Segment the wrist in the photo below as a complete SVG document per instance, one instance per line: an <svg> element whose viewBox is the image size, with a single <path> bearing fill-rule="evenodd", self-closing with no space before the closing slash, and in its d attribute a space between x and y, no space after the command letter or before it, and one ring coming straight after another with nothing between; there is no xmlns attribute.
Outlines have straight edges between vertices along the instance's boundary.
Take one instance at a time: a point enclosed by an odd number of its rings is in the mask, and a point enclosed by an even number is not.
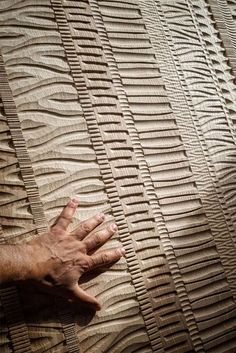
<svg viewBox="0 0 236 353"><path fill-rule="evenodd" d="M17 281L26 279L30 276L32 264L30 253L28 252L28 248L27 244L16 244L12 245L3 245L1 249L1 256L2 264L0 274L0 282L6 282Z"/></svg>
<svg viewBox="0 0 236 353"><path fill-rule="evenodd" d="M50 257L49 251L42 246L41 244L34 240L27 243L12 245L10 246L9 250L12 254L11 258L11 262L9 263L8 272L9 279L14 281L35 280L39 280L45 275L47 267L48 261Z"/></svg>
<svg viewBox="0 0 236 353"><path fill-rule="evenodd" d="M14 280L19 281L21 281L31 279L34 275L35 270L34 267L34 252L32 246L28 243L24 243L22 244L18 244L14 246L15 250L17 262L16 261L17 269Z"/></svg>
<svg viewBox="0 0 236 353"><path fill-rule="evenodd" d="M49 266L49 263L51 258L51 254L49 250L38 241L40 239L36 239L28 243L24 244L23 245L23 249L25 256L26 263L25 261L25 263L27 266L25 271L23 280L41 280L47 274L47 270Z"/></svg>

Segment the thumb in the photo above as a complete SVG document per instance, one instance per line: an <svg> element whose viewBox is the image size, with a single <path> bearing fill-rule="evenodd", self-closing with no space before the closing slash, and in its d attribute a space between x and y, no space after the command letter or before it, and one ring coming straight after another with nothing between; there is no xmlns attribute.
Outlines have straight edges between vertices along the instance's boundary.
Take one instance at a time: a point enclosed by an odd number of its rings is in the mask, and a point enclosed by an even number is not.
<svg viewBox="0 0 236 353"><path fill-rule="evenodd" d="M101 306L100 304L95 297L90 295L83 290L77 283L76 285L71 288L72 292L74 296L74 299L79 299L95 306L96 310L101 310Z"/></svg>

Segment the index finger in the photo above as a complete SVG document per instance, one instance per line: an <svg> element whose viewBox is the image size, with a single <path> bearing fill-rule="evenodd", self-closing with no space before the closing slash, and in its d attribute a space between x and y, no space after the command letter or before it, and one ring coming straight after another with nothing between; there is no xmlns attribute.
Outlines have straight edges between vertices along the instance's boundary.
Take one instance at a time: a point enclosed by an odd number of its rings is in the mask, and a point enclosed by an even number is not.
<svg viewBox="0 0 236 353"><path fill-rule="evenodd" d="M72 219L76 211L79 201L78 195L76 195L70 200L64 208L61 213L57 219L55 223L52 227L52 230L61 231L66 231L69 225L72 221Z"/></svg>

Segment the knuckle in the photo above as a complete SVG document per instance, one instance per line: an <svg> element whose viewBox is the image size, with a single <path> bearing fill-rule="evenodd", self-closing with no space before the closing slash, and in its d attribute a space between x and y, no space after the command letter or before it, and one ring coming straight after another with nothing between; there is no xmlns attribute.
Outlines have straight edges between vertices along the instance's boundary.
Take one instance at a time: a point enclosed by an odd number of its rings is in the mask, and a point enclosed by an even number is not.
<svg viewBox="0 0 236 353"><path fill-rule="evenodd" d="M118 247L116 250L115 248L114 255L121 257L122 253L121 255L121 251Z"/></svg>
<svg viewBox="0 0 236 353"><path fill-rule="evenodd" d="M50 229L51 233L55 235L59 234L60 232L60 228L56 226L58 225L55 224L51 226Z"/></svg>
<svg viewBox="0 0 236 353"><path fill-rule="evenodd" d="M102 263L106 263L110 261L110 255L109 257L108 253L104 253L101 255Z"/></svg>
<svg viewBox="0 0 236 353"><path fill-rule="evenodd" d="M94 259L91 257L89 259L89 266L91 270L93 267L95 267L96 264Z"/></svg>
<svg viewBox="0 0 236 353"><path fill-rule="evenodd" d="M89 233L91 230L90 226L86 223L84 221L81 225L82 232L83 230L85 233Z"/></svg>
<svg viewBox="0 0 236 353"><path fill-rule="evenodd" d="M90 266L88 262L84 262L84 263L80 265L82 273L84 273L90 270Z"/></svg>
<svg viewBox="0 0 236 353"><path fill-rule="evenodd" d="M98 245L102 242L102 238L100 234L97 234L95 235L93 241L94 239L94 244L97 245Z"/></svg>
<svg viewBox="0 0 236 353"><path fill-rule="evenodd" d="M64 236L65 232L64 230L59 227L55 225L56 226L51 227L50 231L54 236L58 238L62 238Z"/></svg>
<svg viewBox="0 0 236 353"><path fill-rule="evenodd" d="M65 215L62 214L60 217L61 220L67 221L71 221L71 218L69 216Z"/></svg>
<svg viewBox="0 0 236 353"><path fill-rule="evenodd" d="M104 218L103 214L98 214L94 216L95 221L100 222L104 220Z"/></svg>
<svg viewBox="0 0 236 353"><path fill-rule="evenodd" d="M87 258L84 262L82 266L83 271L85 272L89 271L93 268L94 262L92 258Z"/></svg>
<svg viewBox="0 0 236 353"><path fill-rule="evenodd" d="M86 253L87 252L87 248L85 244L81 242L79 244L79 251L83 253Z"/></svg>

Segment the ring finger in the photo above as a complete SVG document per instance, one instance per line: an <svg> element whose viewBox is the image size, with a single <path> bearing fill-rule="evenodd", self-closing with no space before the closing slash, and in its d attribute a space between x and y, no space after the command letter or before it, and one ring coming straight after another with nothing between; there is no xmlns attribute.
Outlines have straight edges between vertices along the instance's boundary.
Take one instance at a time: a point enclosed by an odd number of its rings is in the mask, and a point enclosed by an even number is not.
<svg viewBox="0 0 236 353"><path fill-rule="evenodd" d="M106 216L102 213L89 218L86 220L80 223L76 229L71 233L71 235L76 237L80 240L82 240L90 233L99 225L102 223L105 217Z"/></svg>

